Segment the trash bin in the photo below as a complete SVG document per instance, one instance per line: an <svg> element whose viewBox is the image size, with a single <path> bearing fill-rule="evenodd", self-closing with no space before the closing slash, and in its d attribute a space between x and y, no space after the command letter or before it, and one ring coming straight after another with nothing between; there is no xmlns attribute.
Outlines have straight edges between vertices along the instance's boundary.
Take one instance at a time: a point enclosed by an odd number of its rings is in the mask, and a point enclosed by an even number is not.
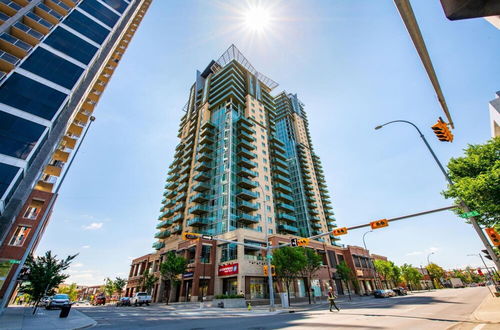
<svg viewBox="0 0 500 330"><path fill-rule="evenodd" d="M71 308L71 304L66 304L61 307L61 311L59 317L62 318L66 318L69 314Z"/></svg>
<svg viewBox="0 0 500 330"><path fill-rule="evenodd" d="M289 307L288 300L288 294L286 293L280 293L280 297L282 308L287 308Z"/></svg>

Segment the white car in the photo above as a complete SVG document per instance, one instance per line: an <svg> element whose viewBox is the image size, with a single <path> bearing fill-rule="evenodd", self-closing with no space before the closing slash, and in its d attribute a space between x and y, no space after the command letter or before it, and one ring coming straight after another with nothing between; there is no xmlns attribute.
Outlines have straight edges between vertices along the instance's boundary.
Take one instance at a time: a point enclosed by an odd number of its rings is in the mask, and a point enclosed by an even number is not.
<svg viewBox="0 0 500 330"><path fill-rule="evenodd" d="M152 299L152 297L145 292L136 292L130 299L130 304L135 306L139 305L141 306L144 304L148 305L151 303Z"/></svg>
<svg viewBox="0 0 500 330"><path fill-rule="evenodd" d="M68 295L66 294L57 294L51 297L50 297L45 307L47 309L57 308L61 308L62 306L70 304L70 300Z"/></svg>

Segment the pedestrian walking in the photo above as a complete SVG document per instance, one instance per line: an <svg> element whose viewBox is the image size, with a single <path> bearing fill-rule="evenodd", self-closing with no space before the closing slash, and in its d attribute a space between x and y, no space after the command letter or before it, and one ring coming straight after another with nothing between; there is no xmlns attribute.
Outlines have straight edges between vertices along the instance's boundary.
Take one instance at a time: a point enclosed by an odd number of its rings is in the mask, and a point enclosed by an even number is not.
<svg viewBox="0 0 500 330"><path fill-rule="evenodd" d="M332 308L334 307L338 310L336 311L340 311L336 304L335 305L335 300L337 297L334 292L332 287L331 289L330 287L328 294L328 299L330 304L329 308L330 312L333 312Z"/></svg>

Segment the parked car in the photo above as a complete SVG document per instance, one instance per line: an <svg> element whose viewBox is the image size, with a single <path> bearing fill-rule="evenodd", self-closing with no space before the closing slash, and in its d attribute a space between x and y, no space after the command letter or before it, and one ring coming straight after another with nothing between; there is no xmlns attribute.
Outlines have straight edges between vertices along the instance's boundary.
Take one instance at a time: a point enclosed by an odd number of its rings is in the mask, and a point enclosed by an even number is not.
<svg viewBox="0 0 500 330"><path fill-rule="evenodd" d="M99 294L95 296L93 301L92 304L93 305L105 305L106 301L106 298L104 294Z"/></svg>
<svg viewBox="0 0 500 330"><path fill-rule="evenodd" d="M50 297L49 296L45 296L40 300L39 305L41 307L46 307L50 299Z"/></svg>
<svg viewBox="0 0 500 330"><path fill-rule="evenodd" d="M145 292L136 292L130 299L130 303L134 305L135 306L139 305L141 306L144 304L148 305L151 303L152 299L150 295L149 295Z"/></svg>
<svg viewBox="0 0 500 330"><path fill-rule="evenodd" d="M61 308L63 306L68 305L70 304L70 300L68 295L66 294L57 294L51 297L50 297L45 307L47 309L57 308Z"/></svg>
<svg viewBox="0 0 500 330"><path fill-rule="evenodd" d="M131 304L130 297L123 297L115 304L118 306L131 306Z"/></svg>
<svg viewBox="0 0 500 330"><path fill-rule="evenodd" d="M395 287L397 288L393 288L392 291L394 291L396 295L401 296L407 295L407 290L405 288L401 287Z"/></svg>
<svg viewBox="0 0 500 330"><path fill-rule="evenodd" d="M375 290L374 293L373 292L375 298L383 298L392 297L396 295L394 291L392 290L382 290L378 289L380 290Z"/></svg>

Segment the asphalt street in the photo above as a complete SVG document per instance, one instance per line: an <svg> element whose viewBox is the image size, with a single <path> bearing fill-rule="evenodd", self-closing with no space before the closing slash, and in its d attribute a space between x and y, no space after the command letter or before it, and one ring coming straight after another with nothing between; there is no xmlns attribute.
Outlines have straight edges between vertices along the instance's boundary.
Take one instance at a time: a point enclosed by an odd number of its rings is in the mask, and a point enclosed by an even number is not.
<svg viewBox="0 0 500 330"><path fill-rule="evenodd" d="M479 288L449 289L418 293L406 296L381 299L370 298L351 302L339 302L340 312L329 312L326 304L316 305L309 310L273 315L264 315L260 314L245 316L226 315L215 312L202 315L196 309L186 310L168 309L162 305L139 307L78 307L79 310L97 321L95 328L104 329L188 329L192 330L205 329L325 329L351 329L355 328L368 329L445 329L463 322L473 328L490 329L498 329L498 325L484 325L479 322L472 320L472 314L489 292L484 286Z"/></svg>

